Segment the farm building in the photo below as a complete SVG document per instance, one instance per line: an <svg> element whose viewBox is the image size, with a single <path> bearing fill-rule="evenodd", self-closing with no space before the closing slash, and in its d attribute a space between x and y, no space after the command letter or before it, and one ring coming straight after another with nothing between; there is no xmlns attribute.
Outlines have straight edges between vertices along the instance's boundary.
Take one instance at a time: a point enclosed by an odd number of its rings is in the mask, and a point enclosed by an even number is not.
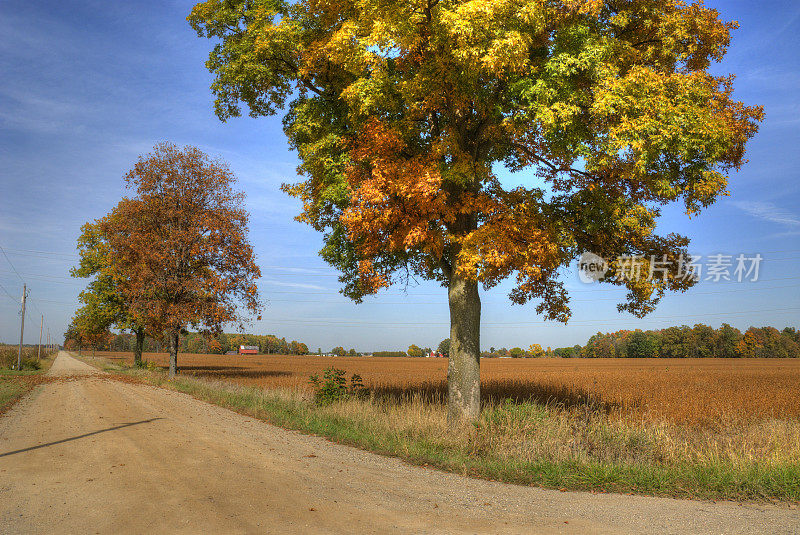
<svg viewBox="0 0 800 535"><path fill-rule="evenodd" d="M258 354L259 350L259 346L250 346L240 345L239 348L239 352L238 352L240 355L245 354Z"/></svg>

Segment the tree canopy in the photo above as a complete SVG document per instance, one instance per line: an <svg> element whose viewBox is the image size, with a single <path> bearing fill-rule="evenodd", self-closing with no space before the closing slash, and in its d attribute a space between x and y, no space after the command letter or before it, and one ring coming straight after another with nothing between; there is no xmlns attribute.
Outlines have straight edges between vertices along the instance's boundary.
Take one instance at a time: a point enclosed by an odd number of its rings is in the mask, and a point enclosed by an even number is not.
<svg viewBox="0 0 800 535"><path fill-rule="evenodd" d="M108 218L114 217L113 213L103 219L85 224L78 239L79 265L71 270L72 277L92 278L86 289L80 293L79 299L85 305L76 315L82 319L78 323L85 324L88 320L95 330L106 331L112 327L135 332L137 336L137 343L134 349L134 359L137 364L141 363L144 338L143 320L136 317L121 288L125 281L126 276L115 263L114 257L104 234L104 229L109 222Z"/></svg>
<svg viewBox="0 0 800 535"><path fill-rule="evenodd" d="M518 285L510 297L517 302L546 296L540 311L563 320L568 315L558 269L585 249L612 259L624 254L674 255L687 239L653 234L659 205L681 199L693 214L725 192L727 171L742 165L745 141L755 133L762 109L742 105L732 99L732 77L715 77L705 71L711 61L722 59L737 23L722 23L714 10L673 0L591 1L494 0L490 1L226 1L212 0L196 5L189 19L200 34L221 39L207 64L215 75L216 111L223 120L238 115L243 102L253 115L269 115L288 104L285 129L302 162L300 170L309 179L288 189L306 203L302 219L327 232L324 256L345 273L346 294L357 298L387 285L398 268L410 268L418 275L436 279L454 267L490 286L516 272ZM625 280L633 291L630 311L651 311L651 293L679 283L635 284ZM532 170L528 185L506 189L497 177L496 163L513 171Z"/></svg>
<svg viewBox="0 0 800 535"><path fill-rule="evenodd" d="M150 155L142 156L126 176L126 183L137 195L122 200L110 215L100 221L100 227L112 252L114 267L126 276L116 282L134 316L142 321L152 335L169 334L172 355L170 370L175 373L179 333L189 326L210 334L220 333L223 325L230 322L243 325L247 318L241 308L256 314L260 309L256 281L261 275L247 237L249 216L243 205L245 195L232 189L236 178L224 162L211 158L194 147L178 147L169 143L159 143Z"/></svg>
<svg viewBox="0 0 800 535"><path fill-rule="evenodd" d="M285 108L284 127L291 146L299 153L302 182L284 188L303 202L301 219L325 234L324 259L342 271L343 292L356 300L410 276L439 281L450 287L452 356L477 355L480 307L476 284L490 288L509 276L517 282L509 297L517 304L540 298L536 310L549 319L567 321L571 313L561 269L585 251L611 260L611 270L602 282L624 286L630 291L620 309L640 316L652 311L665 290L686 290L694 281L679 271L689 238L655 233L662 206L678 201L693 215L725 193L729 172L743 165L746 141L755 134L764 111L738 102L733 98L733 76L712 76L707 67L723 58L737 23L720 21L719 14L701 3L670 0L207 0L196 5L187 20L200 35L218 40L206 65L214 73L215 112L223 120L240 115L243 104L253 116L272 115ZM666 263L662 278L624 277L618 256L642 255L646 271L652 258ZM520 175L513 180L501 179L500 170Z"/></svg>

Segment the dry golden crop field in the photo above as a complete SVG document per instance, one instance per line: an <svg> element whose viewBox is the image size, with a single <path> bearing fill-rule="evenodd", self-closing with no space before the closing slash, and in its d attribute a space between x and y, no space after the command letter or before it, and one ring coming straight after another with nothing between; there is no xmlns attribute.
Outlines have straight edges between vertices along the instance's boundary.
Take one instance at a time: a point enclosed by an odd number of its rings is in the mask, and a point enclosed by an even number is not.
<svg viewBox="0 0 800 535"><path fill-rule="evenodd" d="M573 405L589 400L600 404L612 414L628 418L686 424L744 423L773 418L800 418L800 360L784 359L483 359L481 375L484 399L488 401L533 399ZM309 376L332 366L362 377L366 386L378 394L397 395L419 392L440 397L445 391L447 359L252 355L242 356L182 354L178 356L181 373L229 381L251 386L309 388ZM132 363L132 353L97 353L116 362ZM143 358L163 366L167 364L168 355L148 353Z"/></svg>

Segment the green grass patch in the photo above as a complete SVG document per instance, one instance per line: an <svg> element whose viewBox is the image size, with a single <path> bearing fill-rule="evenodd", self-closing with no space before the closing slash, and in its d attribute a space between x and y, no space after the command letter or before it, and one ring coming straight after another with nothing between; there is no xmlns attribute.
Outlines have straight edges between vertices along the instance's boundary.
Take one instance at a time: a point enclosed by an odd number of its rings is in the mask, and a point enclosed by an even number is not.
<svg viewBox="0 0 800 535"><path fill-rule="evenodd" d="M0 377L0 414L2 414L12 407L15 403L35 386L35 382L25 380L20 378L21 375L31 375L21 371L16 377L10 374L3 374Z"/></svg>
<svg viewBox="0 0 800 535"><path fill-rule="evenodd" d="M4 369L0 369L0 376L11 376L9 377L18 376L25 376L38 375L43 372L40 370L18 370Z"/></svg>
<svg viewBox="0 0 800 535"><path fill-rule="evenodd" d="M41 376L49 370L55 358L55 354L44 356L33 365L28 366L29 369L15 370L4 368L0 368L0 415L7 411L20 399L44 379Z"/></svg>

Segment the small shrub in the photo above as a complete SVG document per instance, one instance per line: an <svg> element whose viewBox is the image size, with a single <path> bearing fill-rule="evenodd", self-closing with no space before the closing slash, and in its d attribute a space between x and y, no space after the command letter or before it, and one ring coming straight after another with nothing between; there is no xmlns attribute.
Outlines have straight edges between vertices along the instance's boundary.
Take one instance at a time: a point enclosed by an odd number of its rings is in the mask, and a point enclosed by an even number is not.
<svg viewBox="0 0 800 535"><path fill-rule="evenodd" d="M141 369L144 369L150 371L155 371L160 368L155 362L143 360L139 363L134 363L134 367Z"/></svg>
<svg viewBox="0 0 800 535"><path fill-rule="evenodd" d="M31 358L27 358L22 361L21 369L24 370L35 371L41 369L41 365L39 361Z"/></svg>
<svg viewBox="0 0 800 535"><path fill-rule="evenodd" d="M362 377L358 374L353 374L351 377L350 394L356 396L360 396L366 392L366 388L363 382Z"/></svg>
<svg viewBox="0 0 800 535"><path fill-rule="evenodd" d="M319 405L326 405L352 397L361 395L365 390L362 378L357 374L352 374L349 387L347 380L345 371L331 367L324 370L321 379L317 373L310 376L310 382L315 389L315 402Z"/></svg>
<svg viewBox="0 0 800 535"><path fill-rule="evenodd" d="M16 365L17 357L17 351L9 346L10 347L0 347L0 368L5 368L9 369Z"/></svg>

